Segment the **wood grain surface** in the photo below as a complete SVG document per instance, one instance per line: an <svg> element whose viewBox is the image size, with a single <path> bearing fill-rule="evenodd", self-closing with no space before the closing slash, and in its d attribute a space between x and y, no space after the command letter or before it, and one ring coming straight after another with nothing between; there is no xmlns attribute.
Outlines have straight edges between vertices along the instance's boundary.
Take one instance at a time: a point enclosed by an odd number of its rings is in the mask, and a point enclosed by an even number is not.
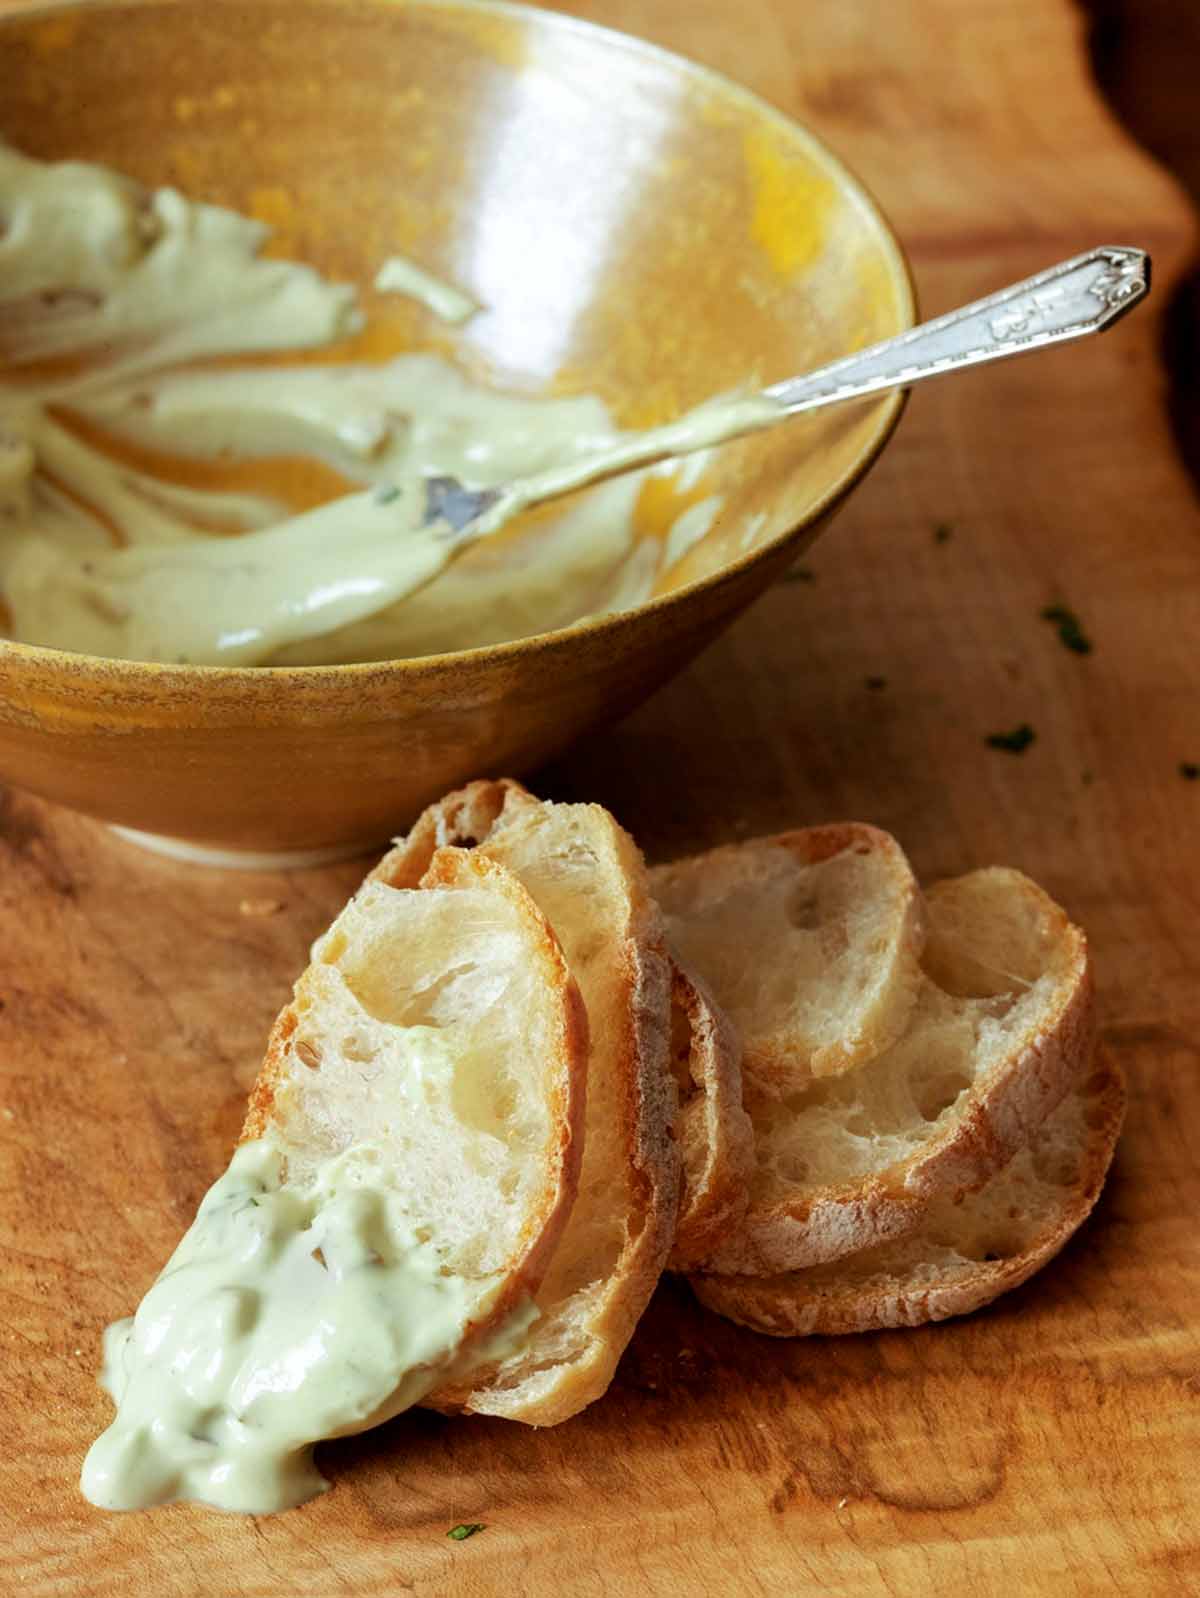
<svg viewBox="0 0 1200 1598"><path fill-rule="evenodd" d="M334 1490L296 1513L243 1520L184 1506L123 1518L94 1512L76 1491L81 1455L110 1412L94 1381L101 1326L132 1308L227 1158L268 1027L317 934L359 878L359 864L283 877L217 875L153 860L82 820L10 792L0 797L0 1359L6 1415L0 1470L0 1590L28 1595L191 1595L592 1594L1186 1594L1200 1590L1196 1484L1200 1423L1200 1182L1193 1142L1200 1124L1200 783L1183 772L1200 761L1200 509L1186 464L1187 394L1172 386L1200 354L1163 341L1195 336L1186 281L1196 225L1184 191L1122 128L1162 88L1142 133L1163 154L1195 152L1199 56L1190 2L1027 0L965 5L961 0L596 0L575 10L710 62L813 124L879 194L913 257L924 309L931 314L1103 239L1152 248L1158 289L1149 306L1104 340L917 393L882 464L808 562L644 710L537 778L551 796L603 800L638 835L651 858L785 826L854 816L895 830L926 877L999 861L1044 882L1091 933L1104 1029L1131 1079L1130 1117L1108 1188L1092 1221L1053 1267L986 1313L931 1329L787 1344L752 1336L700 1311L680 1284L662 1286L605 1400L555 1431L416 1414L321 1452ZM1039 611L1058 601L1076 610L1095 649L1070 653ZM987 747L987 736L1028 721L1037 737L1021 756ZM469 1542L445 1537L457 1521L486 1523Z"/></svg>

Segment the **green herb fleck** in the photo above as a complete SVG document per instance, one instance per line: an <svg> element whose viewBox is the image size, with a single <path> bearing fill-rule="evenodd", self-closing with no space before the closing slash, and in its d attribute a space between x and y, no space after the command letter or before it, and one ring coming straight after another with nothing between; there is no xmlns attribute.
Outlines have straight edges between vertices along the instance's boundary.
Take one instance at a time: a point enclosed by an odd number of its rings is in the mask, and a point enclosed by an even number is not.
<svg viewBox="0 0 1200 1598"><path fill-rule="evenodd" d="M1042 608L1041 618L1057 625L1059 638L1064 647L1076 653L1085 654L1092 652L1093 644L1084 632L1077 616L1068 606L1055 604Z"/></svg>
<svg viewBox="0 0 1200 1598"><path fill-rule="evenodd" d="M943 545L949 542L953 536L954 530L953 525L944 521L936 524L933 529L933 539L936 544Z"/></svg>
<svg viewBox="0 0 1200 1598"><path fill-rule="evenodd" d="M1084 786L1088 786L1092 784L1094 780L1094 772L1089 769L1085 769L1081 775L1081 781Z"/></svg>
<svg viewBox="0 0 1200 1598"><path fill-rule="evenodd" d="M788 583L815 583L816 575L812 569L801 566L795 566L783 575L782 581Z"/></svg>
<svg viewBox="0 0 1200 1598"><path fill-rule="evenodd" d="M390 504L400 497L400 488L394 485L385 485L376 492L376 503L380 505Z"/></svg>
<svg viewBox="0 0 1200 1598"><path fill-rule="evenodd" d="M1178 769L1180 774L1185 780L1194 781L1200 779L1200 764L1189 762L1181 762Z"/></svg>
<svg viewBox="0 0 1200 1598"><path fill-rule="evenodd" d="M882 691L886 689L887 685L887 677L874 675L868 676L865 680L865 685L869 690L876 691Z"/></svg>
<svg viewBox="0 0 1200 1598"><path fill-rule="evenodd" d="M449 1530L446 1535L452 1540L462 1541L467 1539L487 1528L484 1523L460 1523Z"/></svg>
<svg viewBox="0 0 1200 1598"><path fill-rule="evenodd" d="M1011 731L991 734L985 739L988 747L1016 754L1022 754L1035 740L1036 735L1033 728L1027 723L1022 723Z"/></svg>

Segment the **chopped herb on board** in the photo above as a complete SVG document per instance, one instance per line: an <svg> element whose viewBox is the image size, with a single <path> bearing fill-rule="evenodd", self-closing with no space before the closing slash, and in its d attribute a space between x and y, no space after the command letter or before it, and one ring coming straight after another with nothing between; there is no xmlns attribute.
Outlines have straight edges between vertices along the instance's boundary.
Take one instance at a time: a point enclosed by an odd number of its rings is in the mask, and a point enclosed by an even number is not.
<svg viewBox="0 0 1200 1598"><path fill-rule="evenodd" d="M782 581L788 583L814 583L817 575L809 568L801 566L795 566L783 575Z"/></svg>
<svg viewBox="0 0 1200 1598"><path fill-rule="evenodd" d="M1022 754L1035 740L1036 735L1033 728L1027 723L1022 723L1011 731L991 734L985 739L988 747L1016 754Z"/></svg>
<svg viewBox="0 0 1200 1598"><path fill-rule="evenodd" d="M400 497L400 488L394 485L385 485L379 489L376 495L376 503L383 505L390 504Z"/></svg>
<svg viewBox="0 0 1200 1598"><path fill-rule="evenodd" d="M887 680L885 676L868 676L865 680L865 685L869 690L876 691L882 691L886 689L887 685Z"/></svg>
<svg viewBox="0 0 1200 1598"><path fill-rule="evenodd" d="M1178 769L1180 774L1185 780L1194 781L1200 779L1200 764L1189 762L1181 762Z"/></svg>
<svg viewBox="0 0 1200 1598"><path fill-rule="evenodd" d="M1077 616L1069 607L1059 604L1053 604L1043 608L1040 614L1043 619L1057 625L1059 639L1066 648L1076 653L1085 654L1092 652L1093 644L1084 632Z"/></svg>
<svg viewBox="0 0 1200 1598"><path fill-rule="evenodd" d="M487 1528L484 1523L460 1523L449 1530L446 1535L452 1540L459 1541L465 1540Z"/></svg>
<svg viewBox="0 0 1200 1598"><path fill-rule="evenodd" d="M949 542L953 535L953 525L944 521L936 524L933 529L933 538L935 543L941 545Z"/></svg>

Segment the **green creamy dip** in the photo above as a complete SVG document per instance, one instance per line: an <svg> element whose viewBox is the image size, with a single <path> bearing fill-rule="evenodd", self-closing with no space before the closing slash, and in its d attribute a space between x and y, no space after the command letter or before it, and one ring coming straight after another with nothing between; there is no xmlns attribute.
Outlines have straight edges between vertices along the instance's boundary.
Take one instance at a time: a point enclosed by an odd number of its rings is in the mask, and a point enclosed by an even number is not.
<svg viewBox="0 0 1200 1598"><path fill-rule="evenodd" d="M499 541L491 537L549 489L585 486L645 443L648 434L620 435L598 398L531 399L480 388L441 358L413 353L384 363L230 367L221 358L333 346L364 323L354 290L297 263L261 256L268 229L241 215L80 162L39 163L0 143L0 571L0 591L13 639L107 657L224 665L314 664L393 658L492 644L637 604L716 520L719 498L686 509L662 539L637 536L633 516L644 473L606 482ZM96 442L96 436L195 460L315 457L361 488L300 514L270 495L186 486L132 465ZM652 434L664 450L707 448L780 415L768 400L721 399ZM449 474L473 488L512 487L478 525L479 539L463 554L443 523L425 526L425 479ZM467 297L396 256L382 266L376 288L410 294L450 321L475 314ZM63 357L82 357L71 376L46 376Z"/></svg>
<svg viewBox="0 0 1200 1598"><path fill-rule="evenodd" d="M435 1243L417 1234L386 1181L379 1151L362 1145L324 1163L302 1185L283 1180L284 1152L268 1139L244 1144L201 1203L196 1219L133 1317L116 1323L105 1334L102 1382L117 1403L117 1415L87 1454L80 1483L87 1499L105 1509L136 1509L177 1500L197 1500L227 1510L266 1514L298 1504L328 1486L313 1464L312 1445L319 1439L365 1430L420 1401L458 1360L468 1328L493 1310L502 1284L497 1276L469 1280L446 1272ZM518 1346L535 1313L528 1307L517 1312L476 1358L493 1357Z"/></svg>

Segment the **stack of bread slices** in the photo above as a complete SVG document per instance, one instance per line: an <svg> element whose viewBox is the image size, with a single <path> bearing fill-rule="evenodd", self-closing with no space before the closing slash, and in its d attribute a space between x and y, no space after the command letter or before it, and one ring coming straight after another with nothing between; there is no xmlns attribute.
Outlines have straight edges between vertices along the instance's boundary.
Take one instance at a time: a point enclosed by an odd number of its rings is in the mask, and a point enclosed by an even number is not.
<svg viewBox="0 0 1200 1598"><path fill-rule="evenodd" d="M397 1156L439 1174L410 1188L433 1236L451 1215L461 1257L509 1261L508 1303L531 1298L537 1312L525 1337L488 1357L486 1344L429 1396L432 1406L548 1425L568 1418L603 1393L663 1269L685 1273L703 1304L756 1331L787 1337L916 1325L973 1310L1024 1281L1061 1248L1091 1210L1113 1155L1126 1098L1119 1066L1096 1045L1086 938L1039 888L1015 870L986 869L921 890L898 843L869 825L820 826L730 846L648 871L634 842L601 806L542 802L512 780L473 783L431 807L385 857L323 940L274 1032L243 1136L274 1130L298 1149L319 1138L323 1153L397 1128ZM365 1020L400 1039L437 1028L442 1075L421 1099L390 1100L386 1050L363 1044ZM468 862L477 891L450 898L438 949L411 947L414 898L461 885ZM483 890L521 906L502 949L479 921ZM542 969L560 986L551 1028L530 995ZM494 1059L524 1062L517 1082Z"/></svg>

